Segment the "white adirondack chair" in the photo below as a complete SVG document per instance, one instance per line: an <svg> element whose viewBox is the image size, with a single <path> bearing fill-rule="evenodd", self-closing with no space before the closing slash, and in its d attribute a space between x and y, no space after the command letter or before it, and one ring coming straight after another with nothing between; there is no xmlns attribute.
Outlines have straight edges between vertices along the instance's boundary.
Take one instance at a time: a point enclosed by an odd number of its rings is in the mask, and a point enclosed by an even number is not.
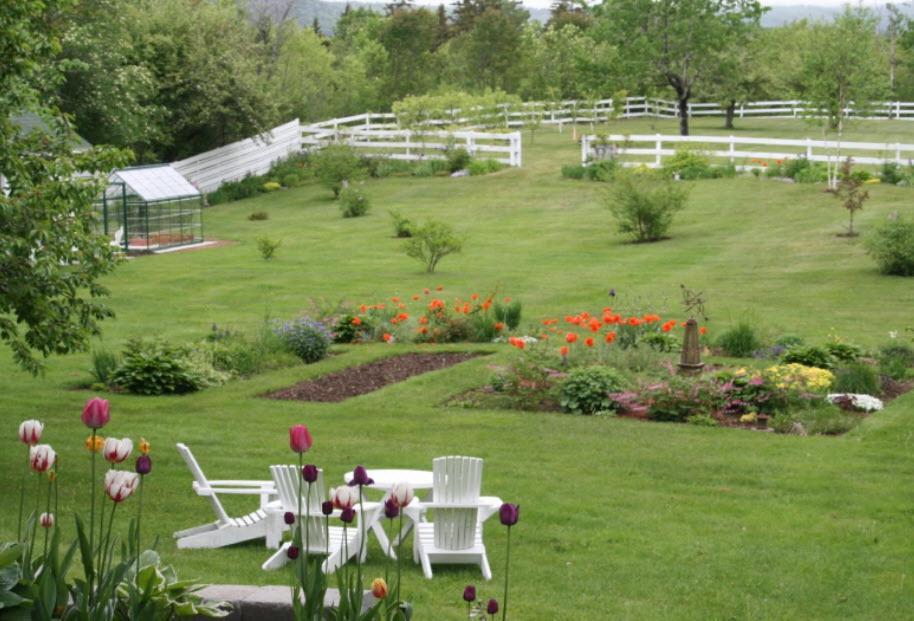
<svg viewBox="0 0 914 621"><path fill-rule="evenodd" d="M309 554L328 555L322 565L323 573L331 573L359 552L362 529L361 522L365 520L364 529L367 535L379 515L382 504L374 502L363 502L365 515L361 515L356 505L357 522L350 526L328 526L321 510L322 503L327 499L322 470L319 470L318 478L311 486L310 500L308 499L307 484L303 482L301 487L302 495L301 504L302 520L307 522ZM300 471L296 465L273 465L270 469L279 498L278 502L270 507L275 519L281 519L285 512L297 513L299 506L299 487ZM289 561L287 551L292 542L285 542L261 567L265 570L273 570L281 568ZM367 557L367 544L362 549L362 561ZM331 517L339 517L341 511L335 511ZM303 547L306 540L303 533Z"/></svg>
<svg viewBox="0 0 914 621"><path fill-rule="evenodd" d="M265 537L267 533L267 514L264 509L275 493L273 481L235 480L208 480L188 447L181 443L177 443L176 447L193 475L193 488L196 493L208 499L217 517L215 521L204 525L179 531L174 533L178 548L217 548L253 539ZM232 518L228 515L219 499L219 494L233 494L256 495L260 496L260 509L241 517Z"/></svg>
<svg viewBox="0 0 914 621"><path fill-rule="evenodd" d="M425 577L429 579L433 577L431 564L478 564L485 579L490 580L492 576L482 535L482 523L498 510L501 500L495 497L480 497L483 463L483 459L463 456L449 456L433 459L433 501L420 503L416 509L410 511L416 524L414 539L414 559L421 563ZM434 522L421 521L422 513L429 509L434 510Z"/></svg>

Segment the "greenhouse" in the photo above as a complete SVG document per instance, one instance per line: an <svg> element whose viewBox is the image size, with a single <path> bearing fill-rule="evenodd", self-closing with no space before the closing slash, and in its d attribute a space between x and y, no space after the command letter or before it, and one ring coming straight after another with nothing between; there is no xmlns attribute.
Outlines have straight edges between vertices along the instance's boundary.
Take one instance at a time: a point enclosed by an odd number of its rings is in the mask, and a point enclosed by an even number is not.
<svg viewBox="0 0 914 621"><path fill-rule="evenodd" d="M108 187L98 202L104 233L111 237L113 243L127 252L146 252L203 242L202 206L204 197L191 183L170 165L152 165L118 170L110 175Z"/></svg>

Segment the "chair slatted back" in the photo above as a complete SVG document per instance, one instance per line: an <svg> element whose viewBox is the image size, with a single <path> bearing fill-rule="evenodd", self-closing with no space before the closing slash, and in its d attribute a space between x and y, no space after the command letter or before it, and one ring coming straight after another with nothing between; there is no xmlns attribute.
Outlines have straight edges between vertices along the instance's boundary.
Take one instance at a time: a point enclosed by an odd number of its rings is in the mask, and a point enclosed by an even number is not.
<svg viewBox="0 0 914 621"><path fill-rule="evenodd" d="M301 481L302 505L301 503L302 519L308 521L308 534L310 546L322 549L326 544L326 537L325 520L321 510L321 505L327 498L322 469L318 470L317 480L311 484L310 493L310 502L308 502L308 483L301 480L301 472L296 465L273 465L270 469L284 512L298 513L299 483Z"/></svg>
<svg viewBox="0 0 914 621"><path fill-rule="evenodd" d="M478 516L478 508L459 507L449 508L439 506L448 504L463 505L478 503L481 489L483 462L481 458L461 456L445 456L433 460L433 497L436 504L434 522L434 543L437 548L456 551L467 549L474 545Z"/></svg>
<svg viewBox="0 0 914 621"><path fill-rule="evenodd" d="M185 462L193 477L198 486L202 488L210 488L210 484L189 448L184 443L177 443L176 446L179 453ZM215 493L211 493L206 496L209 500L218 518L221 523L228 523L230 518Z"/></svg>

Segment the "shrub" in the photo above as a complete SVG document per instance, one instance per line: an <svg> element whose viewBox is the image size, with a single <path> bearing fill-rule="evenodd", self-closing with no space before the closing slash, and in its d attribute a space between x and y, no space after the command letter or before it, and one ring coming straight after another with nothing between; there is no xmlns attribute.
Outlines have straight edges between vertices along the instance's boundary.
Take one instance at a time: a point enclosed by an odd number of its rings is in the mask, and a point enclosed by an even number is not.
<svg viewBox="0 0 914 621"><path fill-rule="evenodd" d="M690 415L686 420L687 423L697 426L708 427L714 427L719 426L719 421L712 416L705 414Z"/></svg>
<svg viewBox="0 0 914 621"><path fill-rule="evenodd" d="M871 365L861 362L851 362L836 369L834 373L835 377L831 390L840 393L853 393L877 396L880 394L880 381L876 369Z"/></svg>
<svg viewBox="0 0 914 621"><path fill-rule="evenodd" d="M389 210L388 212L393 221L395 237L400 238L408 238L412 236L415 225L410 219L404 216L398 211Z"/></svg>
<svg viewBox="0 0 914 621"><path fill-rule="evenodd" d="M341 191L346 183L356 180L364 176L365 171L359 157L352 148L344 145L330 145L320 150L312 157L315 173L321 183L333 191L334 197L339 197Z"/></svg>
<svg viewBox="0 0 914 621"><path fill-rule="evenodd" d="M113 381L113 376L119 365L119 356L115 353L103 349L92 351L92 363L91 374L94 382L106 386L112 385Z"/></svg>
<svg viewBox="0 0 914 621"><path fill-rule="evenodd" d="M561 169L561 173L563 177L580 180L583 179L586 173L586 167L579 164L577 165L563 165Z"/></svg>
<svg viewBox="0 0 914 621"><path fill-rule="evenodd" d="M675 154L664 162L662 170L665 176L672 177L677 174L683 179L697 179L710 177L710 161L707 155L693 149L681 148L676 150Z"/></svg>
<svg viewBox="0 0 914 621"><path fill-rule="evenodd" d="M339 207L344 218L357 217L365 215L370 210L370 201L361 190L354 188L344 188L339 195Z"/></svg>
<svg viewBox="0 0 914 621"><path fill-rule="evenodd" d="M794 178L797 183L819 183L827 181L828 175L826 168L819 163L816 164L803 169L797 172L793 178Z"/></svg>
<svg viewBox="0 0 914 621"><path fill-rule="evenodd" d="M889 275L914 276L914 221L908 221L895 214L872 233L866 240L866 248L869 255L873 257L879 266L881 272Z"/></svg>
<svg viewBox="0 0 914 621"><path fill-rule="evenodd" d="M268 260L272 259L276 251L281 245L281 240L276 240L266 237L261 237L257 239L257 247L263 259Z"/></svg>
<svg viewBox="0 0 914 621"><path fill-rule="evenodd" d="M276 333L284 342L289 350L307 364L316 362L326 357L331 340L331 334L322 323L304 317L299 319L284 323L276 328Z"/></svg>
<svg viewBox="0 0 914 621"><path fill-rule="evenodd" d="M492 159L483 159L481 160L474 160L468 165L467 170L471 176L475 176L484 175L500 171L506 166L499 161Z"/></svg>
<svg viewBox="0 0 914 621"><path fill-rule="evenodd" d="M624 387L624 380L618 373L609 367L596 366L573 369L560 386L560 404L565 411L583 414L595 414L596 412L608 410L614 408L614 402L610 399L609 394L621 391Z"/></svg>
<svg viewBox="0 0 914 621"><path fill-rule="evenodd" d="M826 369L795 363L788 363L770 367L764 370L763 375L764 379L770 382L777 388L796 393L821 392L827 391L833 383L834 375Z"/></svg>
<svg viewBox="0 0 914 621"><path fill-rule="evenodd" d="M282 186L289 188L298 187L301 183L301 175L294 173L290 173L285 175L281 178L281 182Z"/></svg>
<svg viewBox="0 0 914 621"><path fill-rule="evenodd" d="M618 165L615 160L601 160L592 163L584 169L586 177L592 181L607 182L611 181L615 176Z"/></svg>
<svg viewBox="0 0 914 621"><path fill-rule="evenodd" d="M249 214L248 219L250 221L263 221L268 220L269 217L267 212L263 211L257 211Z"/></svg>
<svg viewBox="0 0 914 621"><path fill-rule="evenodd" d="M279 182L270 180L264 183L262 187L265 192L272 192L280 189L283 186Z"/></svg>
<svg viewBox="0 0 914 621"><path fill-rule="evenodd" d="M863 353L862 349L858 346L844 342L837 338L833 338L824 346L825 350L836 360L842 362L852 362L857 360Z"/></svg>
<svg viewBox="0 0 914 621"><path fill-rule="evenodd" d="M632 236L636 242L648 242L663 239L672 223L675 213L683 209L689 192L681 185L667 180L658 180L649 175L628 174L621 177L617 183L617 187L610 199L610 208L618 223L618 231Z"/></svg>
<svg viewBox="0 0 914 621"><path fill-rule="evenodd" d="M870 176L864 171L852 171L853 161L851 157L847 157L841 165L838 185L833 191L833 195L840 201L849 214L849 224L847 230L847 235L856 237L857 233L854 229L854 216L856 212L862 210L864 204L869 197L868 191L862 190L862 185ZM865 173L865 177L861 176L860 172Z"/></svg>
<svg viewBox="0 0 914 621"><path fill-rule="evenodd" d="M369 327L362 318L349 314L345 314L339 318L334 327L333 334L334 341L338 343L350 343L360 341Z"/></svg>
<svg viewBox="0 0 914 621"><path fill-rule="evenodd" d="M894 343L881 348L878 355L878 360L881 373L895 380L904 379L908 374L909 369L914 366L914 348L902 343Z"/></svg>
<svg viewBox="0 0 914 621"><path fill-rule="evenodd" d="M258 331L251 337L241 333L225 331L215 331L204 340L195 344L193 348L200 351L203 356L207 358L215 370L237 376L247 377L271 369L292 365L297 359L288 352L283 341L271 328L269 322L265 320Z"/></svg>
<svg viewBox="0 0 914 621"><path fill-rule="evenodd" d="M177 394L197 391L207 385L206 377L188 357L188 351L184 348L174 346L161 339L131 339L126 346L122 357L123 361L112 377L114 384L127 390L132 393L146 395Z"/></svg>
<svg viewBox="0 0 914 621"><path fill-rule="evenodd" d="M406 254L424 264L427 273L433 273L441 259L449 254L462 252L463 240L455 234L451 226L442 222L430 220L413 230L413 237L407 240L403 247Z"/></svg>
<svg viewBox="0 0 914 621"><path fill-rule="evenodd" d="M648 332L641 337L641 342L645 344L652 350L663 353L668 353L680 349L680 342L678 338L670 332Z"/></svg>
<svg viewBox="0 0 914 621"><path fill-rule="evenodd" d="M835 361L825 348L815 346L809 346L805 347L795 347L788 350L782 357L782 362L800 364L809 367L816 367L822 369L831 369Z"/></svg>
<svg viewBox="0 0 914 621"><path fill-rule="evenodd" d="M447 169L452 173L466 168L471 162L471 155L465 148L452 148L447 151Z"/></svg>
<svg viewBox="0 0 914 621"><path fill-rule="evenodd" d="M208 204L213 205L236 201L255 196L263 192L264 177L247 175L243 180L225 182L214 192L207 194L207 200Z"/></svg>
<svg viewBox="0 0 914 621"><path fill-rule="evenodd" d="M781 335L775 342L776 345L784 348L785 349L789 349L800 346L804 345L804 339L801 337L793 335Z"/></svg>
<svg viewBox="0 0 914 621"><path fill-rule="evenodd" d="M522 310L522 304L518 299L507 303L495 302L493 308L493 313L497 321L504 323L509 330L514 330L520 325Z"/></svg>
<svg viewBox="0 0 914 621"><path fill-rule="evenodd" d="M761 343L752 326L748 323L744 322L740 323L721 334L718 339L718 346L729 356L741 358L750 357L755 351L761 347Z"/></svg>
<svg viewBox="0 0 914 621"><path fill-rule="evenodd" d="M669 421L682 422L695 415L708 415L718 409L722 401L719 391L714 384L703 380L691 380L680 377L674 377L668 381L650 385L643 390L641 397L647 407L647 414L649 418L659 421Z"/></svg>
<svg viewBox="0 0 914 621"><path fill-rule="evenodd" d="M880 177L883 183L895 185L902 181L906 178L902 168L900 165L894 162L883 162L880 173Z"/></svg>

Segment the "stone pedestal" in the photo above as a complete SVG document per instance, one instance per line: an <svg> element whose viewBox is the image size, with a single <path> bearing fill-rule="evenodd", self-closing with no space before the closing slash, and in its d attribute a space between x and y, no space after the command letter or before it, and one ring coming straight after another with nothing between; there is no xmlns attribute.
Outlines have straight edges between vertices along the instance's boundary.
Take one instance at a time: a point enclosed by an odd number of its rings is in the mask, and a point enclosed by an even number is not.
<svg viewBox="0 0 914 621"><path fill-rule="evenodd" d="M704 364L701 360L701 353L699 341L699 329L697 321L692 317L686 323L680 362L679 365L679 373L683 375L696 375L701 374Z"/></svg>

